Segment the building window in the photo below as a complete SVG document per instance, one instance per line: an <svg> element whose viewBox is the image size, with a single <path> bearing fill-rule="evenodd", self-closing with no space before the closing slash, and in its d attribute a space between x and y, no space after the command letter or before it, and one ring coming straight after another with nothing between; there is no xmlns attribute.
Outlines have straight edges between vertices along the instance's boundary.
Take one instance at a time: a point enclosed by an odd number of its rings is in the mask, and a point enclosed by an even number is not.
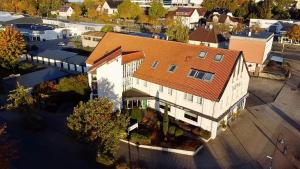
<svg viewBox="0 0 300 169"><path fill-rule="evenodd" d="M154 61L151 66L152 69L156 69L159 63L158 61Z"/></svg>
<svg viewBox="0 0 300 169"><path fill-rule="evenodd" d="M198 56L199 56L199 58L203 59L207 56L207 52L203 51L201 51Z"/></svg>
<svg viewBox="0 0 300 169"><path fill-rule="evenodd" d="M187 112L185 112L184 115L185 118L196 122L198 121L198 116L194 114Z"/></svg>
<svg viewBox="0 0 300 169"><path fill-rule="evenodd" d="M139 82L139 79L136 79L136 83L138 86Z"/></svg>
<svg viewBox="0 0 300 169"><path fill-rule="evenodd" d="M198 104L202 104L202 97L199 97L198 95L196 103L197 101Z"/></svg>
<svg viewBox="0 0 300 169"><path fill-rule="evenodd" d="M191 69L188 75L190 77L196 78L200 80L211 81L213 79L214 75L213 73L205 72L199 70Z"/></svg>
<svg viewBox="0 0 300 169"><path fill-rule="evenodd" d="M168 94L171 95L172 95L172 89L170 88L168 88Z"/></svg>
<svg viewBox="0 0 300 169"><path fill-rule="evenodd" d="M147 81L144 81L144 86L147 87Z"/></svg>
<svg viewBox="0 0 300 169"><path fill-rule="evenodd" d="M173 64L169 66L168 71L168 72L172 73L175 72L176 69L176 65Z"/></svg>
<svg viewBox="0 0 300 169"><path fill-rule="evenodd" d="M159 85L159 92L163 92L163 86L161 85Z"/></svg>
<svg viewBox="0 0 300 169"><path fill-rule="evenodd" d="M184 93L184 99L189 101L193 102L193 95L192 94Z"/></svg>
<svg viewBox="0 0 300 169"><path fill-rule="evenodd" d="M216 56L215 54L214 60L218 62L221 62L223 58L223 55L217 54Z"/></svg>

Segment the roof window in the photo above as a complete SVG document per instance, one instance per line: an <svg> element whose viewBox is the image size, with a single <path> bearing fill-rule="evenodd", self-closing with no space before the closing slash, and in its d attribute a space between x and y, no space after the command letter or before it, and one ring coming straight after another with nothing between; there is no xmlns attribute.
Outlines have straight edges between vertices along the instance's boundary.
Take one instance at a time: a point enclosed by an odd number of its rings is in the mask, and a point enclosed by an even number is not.
<svg viewBox="0 0 300 169"><path fill-rule="evenodd" d="M175 72L176 69L176 65L173 64L169 66L168 71L168 72L172 73Z"/></svg>
<svg viewBox="0 0 300 169"><path fill-rule="evenodd" d="M199 70L191 69L188 75L190 77L195 78L200 80L211 81L213 79L214 75L213 73L205 72Z"/></svg>
<svg viewBox="0 0 300 169"><path fill-rule="evenodd" d="M207 52L203 51L201 51L198 56L199 56L199 58L203 59L207 56Z"/></svg>
<svg viewBox="0 0 300 169"><path fill-rule="evenodd" d="M159 63L159 61L154 61L151 66L152 69L156 69Z"/></svg>
<svg viewBox="0 0 300 169"><path fill-rule="evenodd" d="M216 56L215 54L214 60L217 62L221 62L223 59L223 55L219 54L217 54Z"/></svg>

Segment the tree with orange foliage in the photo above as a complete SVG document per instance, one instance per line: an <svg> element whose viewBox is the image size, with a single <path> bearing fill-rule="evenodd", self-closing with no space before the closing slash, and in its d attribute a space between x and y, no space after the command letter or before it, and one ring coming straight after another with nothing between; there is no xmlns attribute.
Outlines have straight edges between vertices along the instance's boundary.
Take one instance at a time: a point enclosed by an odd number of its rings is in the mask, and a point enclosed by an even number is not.
<svg viewBox="0 0 300 169"><path fill-rule="evenodd" d="M291 30L287 32L287 36L294 41L295 40L300 40L300 25L296 25L294 26L293 26Z"/></svg>
<svg viewBox="0 0 300 169"><path fill-rule="evenodd" d="M1 66L6 68L14 70L16 68L18 61L22 54L24 54L26 51L26 45L23 37L20 32L15 29L12 27L6 27L5 30L1 31L0 32L0 58Z"/></svg>

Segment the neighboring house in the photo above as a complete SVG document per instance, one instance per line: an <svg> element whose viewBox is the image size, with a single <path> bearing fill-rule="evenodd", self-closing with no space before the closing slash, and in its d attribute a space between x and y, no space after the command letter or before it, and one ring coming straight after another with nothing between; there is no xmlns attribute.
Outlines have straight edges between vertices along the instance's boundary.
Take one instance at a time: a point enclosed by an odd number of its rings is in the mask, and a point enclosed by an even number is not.
<svg viewBox="0 0 300 169"><path fill-rule="evenodd" d="M194 31L189 34L189 39L188 43L197 45L201 45L211 47L217 48L220 47L225 47L225 39L222 34L218 32L212 27L199 27Z"/></svg>
<svg viewBox="0 0 300 169"><path fill-rule="evenodd" d="M193 6L201 6L201 5L203 2L203 0L189 0L189 4Z"/></svg>
<svg viewBox="0 0 300 169"><path fill-rule="evenodd" d="M119 5L124 1L120 0L107 0L102 4L104 5L99 5L96 10L98 11L96 12L101 12L105 13L109 15L113 15L113 14L117 13L117 9L118 5Z"/></svg>
<svg viewBox="0 0 300 169"><path fill-rule="evenodd" d="M243 51L247 65L249 72L253 73L256 75L261 71L263 70L265 63L266 60L270 53L272 47L274 35L273 33L267 32L256 33L250 32L242 32L244 33L235 34L230 37L229 48L229 49Z"/></svg>
<svg viewBox="0 0 300 169"><path fill-rule="evenodd" d="M104 32L96 31L89 31L91 32L87 32L81 35L82 45L84 47L96 47L96 46L105 34Z"/></svg>
<svg viewBox="0 0 300 169"><path fill-rule="evenodd" d="M287 24L285 23L292 24L293 22L294 21L286 20L279 20L263 19L250 19L249 26L250 28L254 26L259 26L259 27L275 34L279 34L282 28L283 28L283 24Z"/></svg>
<svg viewBox="0 0 300 169"><path fill-rule="evenodd" d="M62 17L66 17L64 18L70 17L73 13L73 8L67 5L65 5L61 7L59 11L59 16Z"/></svg>
<svg viewBox="0 0 300 169"><path fill-rule="evenodd" d="M26 39L30 41L43 41L48 40L61 39L66 38L71 36L70 33L71 32L67 29L61 28L57 28L56 26L52 26L40 24L15 24L14 26L25 38Z"/></svg>
<svg viewBox="0 0 300 169"><path fill-rule="evenodd" d="M228 25L230 29L231 30L236 27L240 23L242 24L243 23L243 19L238 17L235 17L231 14L233 13L221 14L217 13L219 12L215 12L209 16L207 20L207 24L209 25L220 24Z"/></svg>
<svg viewBox="0 0 300 169"><path fill-rule="evenodd" d="M184 7L180 7L175 11L174 15L174 19L178 19L177 18L181 19L181 20L183 24L191 29L197 26L199 22L200 19L203 18L206 12L207 11L203 8L198 8Z"/></svg>
<svg viewBox="0 0 300 169"><path fill-rule="evenodd" d="M136 106L154 109L159 112L164 112L165 106L168 106L168 114L176 119L210 132L212 139L216 137L217 133L220 129L220 124L230 122L237 111L244 108L248 93L249 75L244 60L243 53L235 50L222 49L156 39L133 36L108 32L103 38L92 53L87 59L86 63L89 68L88 74L90 86L92 90L91 94L91 98L98 97L106 97L113 100L115 104L115 110L126 109L130 109Z"/></svg>

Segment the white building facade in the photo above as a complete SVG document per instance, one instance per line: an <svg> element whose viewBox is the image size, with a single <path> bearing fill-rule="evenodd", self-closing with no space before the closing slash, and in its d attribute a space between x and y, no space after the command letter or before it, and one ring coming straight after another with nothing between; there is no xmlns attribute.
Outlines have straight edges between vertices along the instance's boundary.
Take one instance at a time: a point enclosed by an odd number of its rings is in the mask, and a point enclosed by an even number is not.
<svg viewBox="0 0 300 169"><path fill-rule="evenodd" d="M235 113L244 108L248 92L249 76L242 52L236 52L234 61L229 55L230 52L221 49L209 48L208 51L202 51L208 47L197 46L185 44L179 44L179 46L184 45L184 48L206 53L203 59L200 55L193 58L189 58L171 61L163 60L164 56L152 58L145 47L145 51L136 51L132 53L123 52L131 49L130 45L123 44L109 52L104 54L102 58L101 57L91 62L92 58L99 55L98 51L107 47L105 43L109 43L109 39L115 40L119 37L120 43L129 39L138 43L146 39L147 43L143 44L158 43L167 48L168 44L165 43L170 43L170 49L178 45L173 42L142 38L130 37L123 35L108 33L99 44L87 61L89 81L92 89L91 98L98 97L107 97L115 102L115 109L130 108L132 104L138 105L156 110L158 112L164 113L164 107L168 106L169 110L168 114L176 119L210 132L211 138L215 138L222 123L226 123L231 120ZM199 62L199 66L204 62L221 65L226 64L230 62L230 66L224 69L227 75L223 75L218 71L210 73L202 67L192 66L195 62ZM186 79L186 85L182 86L181 84L171 77L182 76ZM222 87L218 98L211 97L214 93L214 89ZM201 94L197 93L197 90L202 90L201 85L208 90ZM168 70L155 74L151 74L152 71L161 71L166 68ZM188 84L191 82L200 87L194 88ZM164 77L163 79L157 80L157 77ZM184 66L189 63L189 68ZM225 81L220 82L216 82L222 79ZM170 78L165 76L170 74ZM198 78L203 75L202 79ZM210 59L215 58L215 60Z"/></svg>

